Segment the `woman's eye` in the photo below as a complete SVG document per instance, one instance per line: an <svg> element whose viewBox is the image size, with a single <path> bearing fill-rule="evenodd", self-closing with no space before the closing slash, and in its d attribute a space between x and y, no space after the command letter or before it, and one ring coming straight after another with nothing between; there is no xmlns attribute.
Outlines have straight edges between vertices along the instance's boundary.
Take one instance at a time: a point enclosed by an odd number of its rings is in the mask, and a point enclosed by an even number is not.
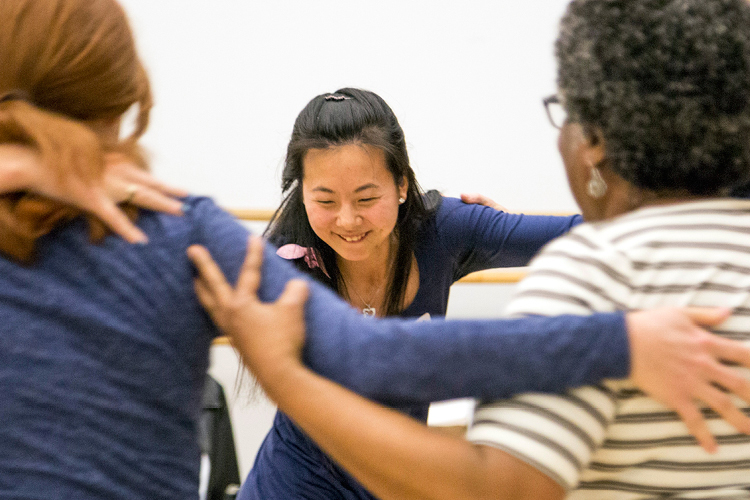
<svg viewBox="0 0 750 500"><path fill-rule="evenodd" d="M369 198L364 198L359 200L360 203L368 203L377 200L377 197L371 197Z"/></svg>
<svg viewBox="0 0 750 500"><path fill-rule="evenodd" d="M316 202L321 205L329 205L333 204L333 201L331 200L317 200Z"/></svg>

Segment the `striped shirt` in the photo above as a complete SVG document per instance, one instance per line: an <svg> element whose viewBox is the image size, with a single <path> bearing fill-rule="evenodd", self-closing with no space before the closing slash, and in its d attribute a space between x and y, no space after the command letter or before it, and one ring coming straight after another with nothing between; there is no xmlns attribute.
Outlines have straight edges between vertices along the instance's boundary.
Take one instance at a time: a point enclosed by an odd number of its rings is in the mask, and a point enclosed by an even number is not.
<svg viewBox="0 0 750 500"><path fill-rule="evenodd" d="M627 381L606 381L600 385L575 389L561 396L526 393L511 399L479 404L468 437L472 442L496 447L538 468L568 490L570 499L720 498L750 498L750 436L741 434L710 410L702 410L720 446L717 454L704 453L675 413L643 394ZM595 311L632 310L666 306L730 306L735 313L714 331L718 334L738 340L750 340L750 201L723 199L645 208L603 223L585 224L548 245L531 264L528 273L508 307L509 316L530 315L589 314ZM735 401L749 415L750 408L736 397Z"/></svg>

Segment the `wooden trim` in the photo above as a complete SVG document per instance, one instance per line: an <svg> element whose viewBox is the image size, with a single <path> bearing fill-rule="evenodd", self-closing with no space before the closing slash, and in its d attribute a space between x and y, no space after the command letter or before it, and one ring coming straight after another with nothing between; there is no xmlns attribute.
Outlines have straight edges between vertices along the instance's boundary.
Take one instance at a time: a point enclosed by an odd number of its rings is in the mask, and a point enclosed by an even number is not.
<svg viewBox="0 0 750 500"><path fill-rule="evenodd" d="M523 279L526 273L518 268L513 268L511 269L489 269L472 273L459 280L458 283L475 283L498 284L513 284Z"/></svg>
<svg viewBox="0 0 750 500"><path fill-rule="evenodd" d="M272 209L247 209L238 208L234 209L226 209L229 212L240 220L266 222L270 220L275 211ZM531 215L542 215L565 216L574 215L570 212L535 212L523 212L524 214Z"/></svg>
<svg viewBox="0 0 750 500"><path fill-rule="evenodd" d="M270 209L228 209L226 210L237 218L241 220L248 221L253 221L268 222L271 218L275 211Z"/></svg>

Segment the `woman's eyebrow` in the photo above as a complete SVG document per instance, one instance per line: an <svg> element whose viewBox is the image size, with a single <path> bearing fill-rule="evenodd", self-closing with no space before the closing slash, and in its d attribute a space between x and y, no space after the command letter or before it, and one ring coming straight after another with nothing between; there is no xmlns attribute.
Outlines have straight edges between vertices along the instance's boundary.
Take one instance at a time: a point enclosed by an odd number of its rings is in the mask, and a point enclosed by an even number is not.
<svg viewBox="0 0 750 500"><path fill-rule="evenodd" d="M369 183L355 189L354 193L358 193L365 190L370 189L376 188L379 187L375 184L373 183Z"/></svg>
<svg viewBox="0 0 750 500"><path fill-rule="evenodd" d="M374 183L369 183L359 187L354 190L355 193L359 193L366 190L378 188L378 185ZM311 189L311 191L316 192L320 192L330 194L334 194L333 190L324 186L318 186Z"/></svg>

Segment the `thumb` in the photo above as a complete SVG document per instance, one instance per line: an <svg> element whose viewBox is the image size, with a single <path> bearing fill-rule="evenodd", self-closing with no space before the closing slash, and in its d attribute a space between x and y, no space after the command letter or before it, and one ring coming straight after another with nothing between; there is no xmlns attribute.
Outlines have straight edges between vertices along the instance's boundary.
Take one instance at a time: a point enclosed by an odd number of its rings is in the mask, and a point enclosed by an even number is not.
<svg viewBox="0 0 750 500"><path fill-rule="evenodd" d="M699 325L706 326L714 326L719 324L725 320L731 315L732 311L730 308L716 307L690 307L682 309L682 310L691 321Z"/></svg>

